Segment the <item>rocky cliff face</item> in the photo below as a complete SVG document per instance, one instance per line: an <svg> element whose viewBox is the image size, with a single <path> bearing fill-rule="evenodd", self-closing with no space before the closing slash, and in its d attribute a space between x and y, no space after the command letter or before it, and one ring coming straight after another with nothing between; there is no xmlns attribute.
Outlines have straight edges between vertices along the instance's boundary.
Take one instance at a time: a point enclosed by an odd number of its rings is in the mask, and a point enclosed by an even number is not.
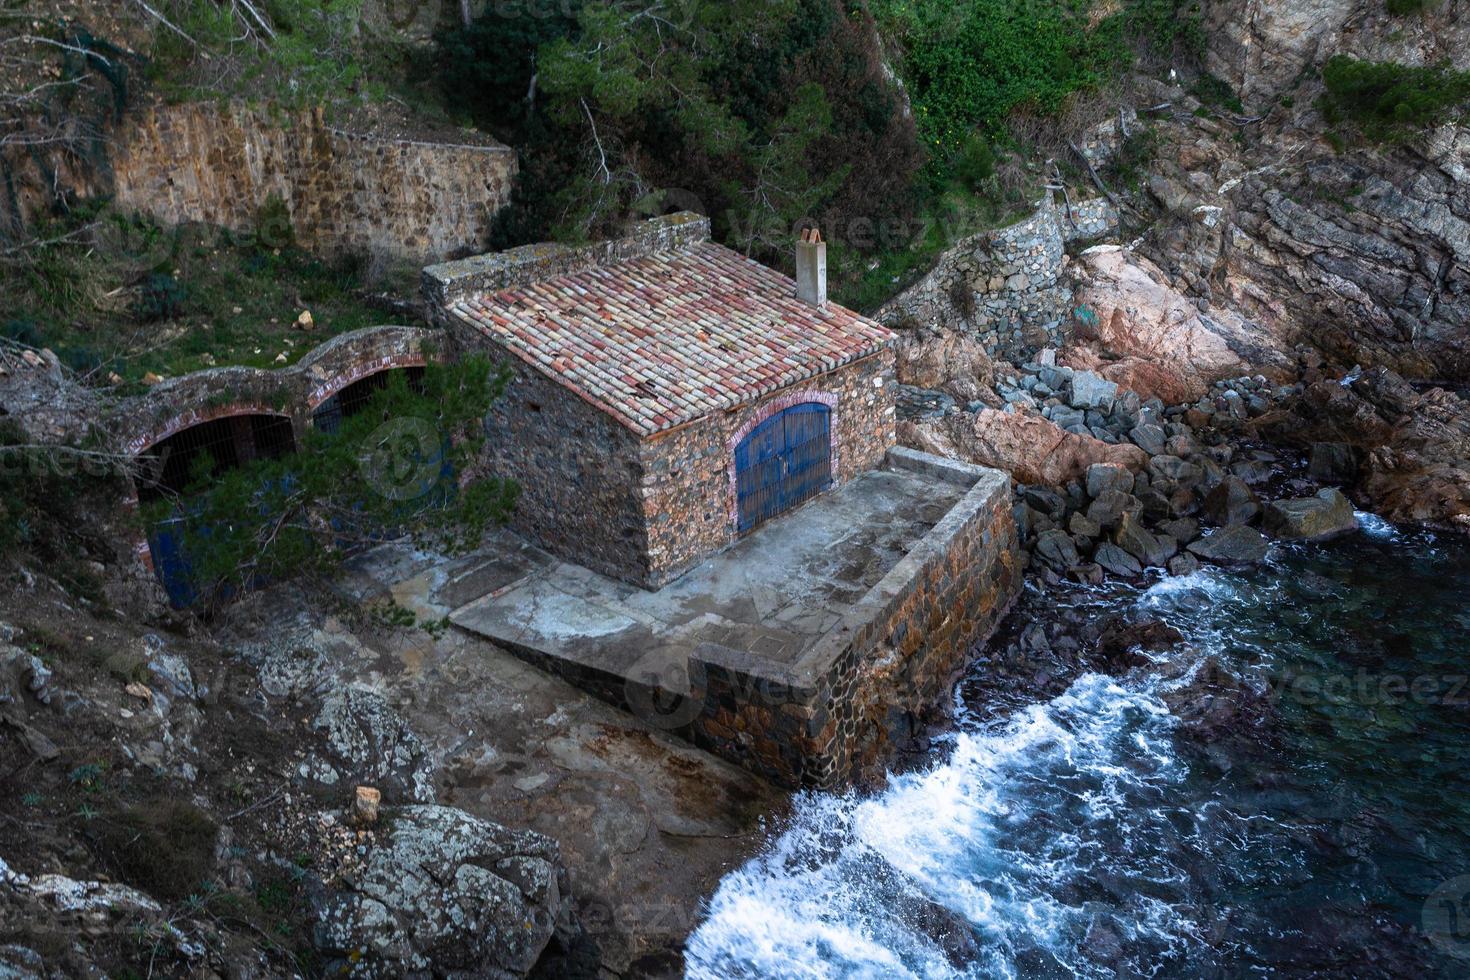
<svg viewBox="0 0 1470 980"><path fill-rule="evenodd" d="M1319 346L1348 362L1387 363L1409 376L1463 378L1470 374L1470 354L1464 347L1470 313L1470 130L1446 126L1414 147L1387 154L1356 152L1340 157L1328 154L1313 159L1280 180L1261 175L1241 186L1227 270L1234 296L1247 311L1258 314L1277 304L1304 323ZM1255 291L1264 291L1268 299L1262 304Z"/></svg>
<svg viewBox="0 0 1470 980"><path fill-rule="evenodd" d="M1463 453L1465 401L1448 391L1415 394L1427 381L1458 386L1470 381L1470 127L1456 119L1393 144L1374 144L1328 124L1319 106L1321 65L1340 52L1363 60L1470 67L1470 10L1449 2L1419 15L1391 16L1382 0L1219 0L1206 6L1209 47L1205 69L1231 83L1243 106L1204 104L1185 83L1141 79L1118 115L1124 132L1083 152L1127 202L1127 224L1115 245L1083 251L1047 270L1072 306L1055 336L1066 346L1056 361L1170 405L1191 402L1222 379L1258 374L1274 385L1302 377L1307 389L1286 414L1263 428L1277 441L1300 447L1328 439L1342 451L1330 474L1375 509L1397 519L1462 524L1470 479L1455 461ZM1412 396L1414 409L1372 410L1356 388L1337 383L1356 364ZM1109 162L1130 135L1154 147L1130 192ZM952 290L928 289L927 322L962 330L965 320ZM950 436L957 451L981 452L967 423ZM965 249L956 248L939 269L960 268ZM991 438L981 454L1006 466ZM910 384L939 388L911 370ZM996 347L991 354L1009 360L1012 352Z"/></svg>
<svg viewBox="0 0 1470 980"><path fill-rule="evenodd" d="M1161 216L1139 248L1163 269L1172 285L1191 296L1225 306L1277 334L1313 343L1344 364L1386 365L1410 378L1462 380L1470 375L1470 360L1463 350L1470 301L1470 129L1461 122L1418 134L1400 146L1374 146L1350 137L1335 145L1316 102L1322 90L1318 69L1334 53L1415 65L1445 61L1462 68L1470 61L1470 13L1451 3L1421 15L1391 16L1379 0L1296 0L1287 4L1231 0L1208 6L1210 47L1206 67L1238 88L1250 116L1200 108L1181 88L1145 85L1143 100L1170 104L1151 121L1162 146L1147 182L1146 204Z"/></svg>
<svg viewBox="0 0 1470 980"><path fill-rule="evenodd" d="M1421 65L1447 61L1463 69L1470 61L1470 51L1463 42L1470 33L1470 10L1452 0L1418 14L1393 15L1382 0L1216 0L1205 4L1205 27L1209 45L1205 65L1210 72L1230 83L1248 106L1257 109L1297 86L1305 75L1336 52L1365 59Z"/></svg>

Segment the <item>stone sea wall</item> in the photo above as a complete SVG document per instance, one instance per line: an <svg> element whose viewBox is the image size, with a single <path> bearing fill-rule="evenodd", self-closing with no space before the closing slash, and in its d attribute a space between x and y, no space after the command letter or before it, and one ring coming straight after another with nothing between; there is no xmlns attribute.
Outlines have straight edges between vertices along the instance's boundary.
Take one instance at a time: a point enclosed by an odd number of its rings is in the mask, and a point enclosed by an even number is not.
<svg viewBox="0 0 1470 980"><path fill-rule="evenodd" d="M207 222L244 234L286 237L286 227L261 227L261 209L274 194L284 203L295 238L302 245L325 254L372 253L414 260L432 260L482 245L494 214L508 199L517 165L515 151L492 141L432 142L350 131L329 125L319 108L292 112L236 103L204 102L152 107L129 117L116 135L110 161L114 196L119 206L147 214L162 223Z"/></svg>
<svg viewBox="0 0 1470 980"><path fill-rule="evenodd" d="M1118 219L1113 207L1103 199L1059 207L1048 194L1029 217L1009 226L968 237L947 251L924 278L881 307L876 318L891 327L923 326L973 334L992 357L1020 361L1043 347L1063 347L1070 338L1074 297L1065 275L1067 242L1102 238L1116 231Z"/></svg>
<svg viewBox="0 0 1470 980"><path fill-rule="evenodd" d="M964 498L871 591L847 611L841 624L789 669L713 644L700 645L691 664L691 675L704 686L704 710L683 733L696 743L782 785L829 788L881 778L892 755L939 714L971 651L989 636L1018 591L1021 578L1009 480L1003 473L904 449L890 451L888 466L921 468L933 475L970 487Z"/></svg>

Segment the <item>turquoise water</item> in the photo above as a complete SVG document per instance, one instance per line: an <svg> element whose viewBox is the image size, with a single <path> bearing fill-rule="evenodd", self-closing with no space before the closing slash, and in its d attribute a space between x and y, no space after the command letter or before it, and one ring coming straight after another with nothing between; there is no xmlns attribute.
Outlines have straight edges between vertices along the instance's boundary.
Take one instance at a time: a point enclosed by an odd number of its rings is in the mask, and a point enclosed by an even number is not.
<svg viewBox="0 0 1470 980"><path fill-rule="evenodd" d="M1321 546L1274 546L1269 562L1246 573L1210 569L1185 578L1071 591L1052 598L1059 610L1165 621L1184 637L1118 677L1084 672L1052 700L994 711L983 664L960 687L956 725L929 767L893 777L877 795L804 795L791 822L756 859L727 876L710 902L709 917L689 941L685 962L691 977L1470 976L1470 876L1470 822L1470 660L1462 641L1470 624L1470 547L1461 539L1395 529L1365 516L1365 531ZM1191 722L1200 701L1182 698L1204 672L1224 670L1232 684L1219 697L1255 704L1259 724L1218 712L1206 738Z"/></svg>

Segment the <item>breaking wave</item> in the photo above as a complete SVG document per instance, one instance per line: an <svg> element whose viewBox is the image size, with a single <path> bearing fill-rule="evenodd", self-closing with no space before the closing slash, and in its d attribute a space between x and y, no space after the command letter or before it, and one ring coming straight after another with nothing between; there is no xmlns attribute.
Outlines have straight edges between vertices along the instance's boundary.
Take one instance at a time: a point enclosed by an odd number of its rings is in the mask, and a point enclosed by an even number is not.
<svg viewBox="0 0 1470 980"><path fill-rule="evenodd" d="M949 758L927 771L898 776L876 797L809 795L802 798L793 824L764 855L726 878L711 901L708 918L687 944L686 961L690 977L1010 977L1020 975L1113 975L1125 965L1130 973L1175 957L1204 927L1184 898L1169 852L1195 833L1194 818L1174 811L1166 802L1166 788L1184 775L1171 750L1171 717L1157 694L1090 673L1049 703L1035 705L987 729L956 734Z"/></svg>

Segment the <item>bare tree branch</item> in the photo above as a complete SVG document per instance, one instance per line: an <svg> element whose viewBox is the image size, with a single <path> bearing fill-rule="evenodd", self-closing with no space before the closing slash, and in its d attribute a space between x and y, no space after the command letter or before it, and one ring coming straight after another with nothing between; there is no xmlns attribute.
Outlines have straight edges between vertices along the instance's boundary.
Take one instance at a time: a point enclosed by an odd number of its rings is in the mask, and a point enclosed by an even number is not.
<svg viewBox="0 0 1470 980"><path fill-rule="evenodd" d="M199 47L198 42L187 33L174 24L143 0L133 0L142 8L166 27L186 40L192 45Z"/></svg>

